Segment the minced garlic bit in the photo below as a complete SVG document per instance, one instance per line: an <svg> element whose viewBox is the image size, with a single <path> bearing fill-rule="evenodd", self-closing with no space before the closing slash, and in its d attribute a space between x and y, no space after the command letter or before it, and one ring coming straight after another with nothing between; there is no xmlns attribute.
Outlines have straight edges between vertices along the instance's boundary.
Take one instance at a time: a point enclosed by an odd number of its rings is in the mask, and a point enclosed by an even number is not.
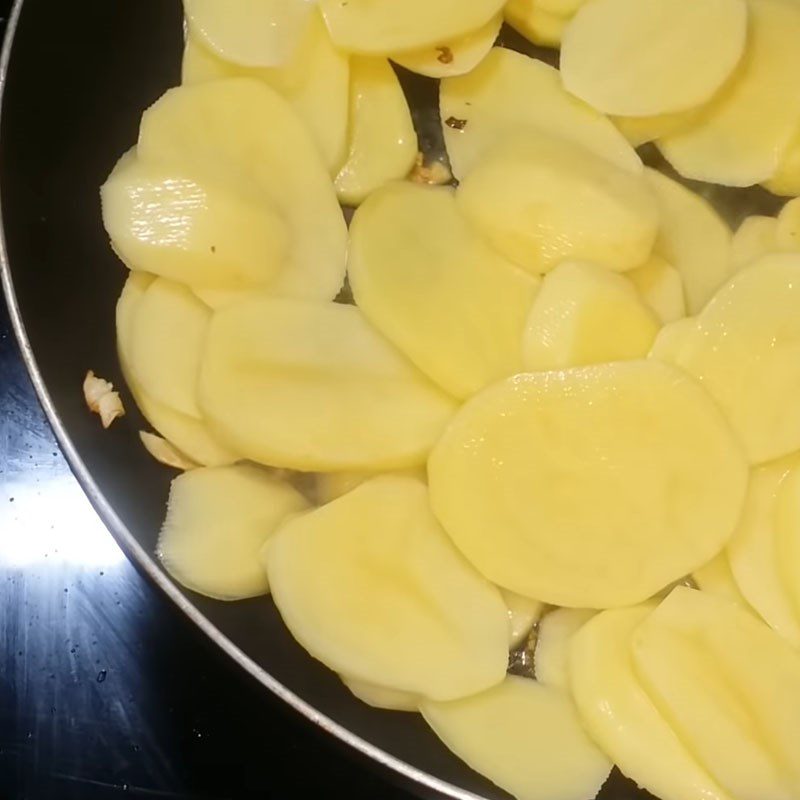
<svg viewBox="0 0 800 800"><path fill-rule="evenodd" d="M452 175L447 167L439 161L434 161L428 165L425 164L423 153L418 153L416 159L415 165L409 177L412 182L423 184L436 185L441 185L449 183L452 179Z"/></svg>
<svg viewBox="0 0 800 800"><path fill-rule="evenodd" d="M187 457L170 442L158 435L144 431L140 431L139 434L141 441L147 451L154 459L163 464L180 470L187 471L198 467L198 464Z"/></svg>
<svg viewBox="0 0 800 800"><path fill-rule="evenodd" d="M125 410L118 392L114 391L113 384L95 375L93 371L89 369L83 383L83 389L85 400L89 409L100 416L103 427L107 429L115 419L124 415Z"/></svg>

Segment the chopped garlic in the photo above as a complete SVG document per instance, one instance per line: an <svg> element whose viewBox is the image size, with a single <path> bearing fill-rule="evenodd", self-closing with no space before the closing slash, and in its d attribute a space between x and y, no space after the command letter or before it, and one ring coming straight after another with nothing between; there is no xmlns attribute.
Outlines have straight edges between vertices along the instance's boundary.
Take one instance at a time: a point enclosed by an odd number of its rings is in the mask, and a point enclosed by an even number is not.
<svg viewBox="0 0 800 800"><path fill-rule="evenodd" d="M86 403L90 410L100 416L103 427L107 429L117 417L121 417L126 413L119 394L114 390L113 384L95 375L93 371L89 369L83 383L83 390Z"/></svg>
<svg viewBox="0 0 800 800"><path fill-rule="evenodd" d="M139 435L143 445L150 455L159 462L167 466L173 467L180 470L187 471L195 468L199 465L180 452L172 443L155 434L140 430Z"/></svg>
<svg viewBox="0 0 800 800"><path fill-rule="evenodd" d="M441 185L449 183L452 179L452 174L445 164L439 161L433 161L430 165L425 165L423 153L418 153L415 165L409 177L412 182L433 185Z"/></svg>

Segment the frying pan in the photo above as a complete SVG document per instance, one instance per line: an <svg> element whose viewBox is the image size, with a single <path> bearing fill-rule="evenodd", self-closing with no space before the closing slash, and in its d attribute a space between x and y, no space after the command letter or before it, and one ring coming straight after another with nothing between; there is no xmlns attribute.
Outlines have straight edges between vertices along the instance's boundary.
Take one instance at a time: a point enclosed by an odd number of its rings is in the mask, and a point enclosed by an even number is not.
<svg viewBox="0 0 800 800"><path fill-rule="evenodd" d="M44 409L75 474L103 520L132 561L196 625L231 659L231 668L245 671L315 725L348 744L417 798L508 798L450 754L416 715L374 710L355 700L334 675L306 654L286 631L272 602L263 598L232 604L212 601L181 589L164 573L153 554L172 475L143 450L136 433L147 426L127 393L123 393L128 416L105 432L85 406L80 385L88 368L124 388L116 354L114 308L127 272L111 252L101 222L98 189L119 156L135 142L140 114L169 87L178 83L182 40L182 14L179 0L83 0L79 3L17 0L10 21L0 69L0 200L4 235L0 252L3 283L22 353ZM440 147L435 83L402 75L426 150ZM713 189L717 203L733 223L749 213L773 213L779 202L760 190L732 194ZM630 800L649 796L615 773L600 795L607 800ZM506 31L507 44L523 47Z"/></svg>

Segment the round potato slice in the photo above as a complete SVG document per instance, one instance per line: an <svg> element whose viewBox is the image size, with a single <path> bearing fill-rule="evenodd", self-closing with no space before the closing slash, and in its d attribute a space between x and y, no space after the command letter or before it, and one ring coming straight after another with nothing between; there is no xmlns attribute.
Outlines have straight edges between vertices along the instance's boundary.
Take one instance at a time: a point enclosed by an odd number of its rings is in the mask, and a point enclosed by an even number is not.
<svg viewBox="0 0 800 800"><path fill-rule="evenodd" d="M422 464L455 409L455 403L440 391L371 327L355 306L307 303L255 296L217 311L212 320L201 370L200 405L207 419L221 439L250 459L267 465L307 471L348 470L387 470Z"/></svg>
<svg viewBox="0 0 800 800"><path fill-rule="evenodd" d="M457 191L458 207L497 252L534 274L546 273L565 260L588 260L615 271L624 271L642 264L649 258L659 225L658 209L652 193L641 176L619 168L605 159L576 144L538 131L529 130L506 138L485 154L480 162L462 181Z"/></svg>
<svg viewBox="0 0 800 800"><path fill-rule="evenodd" d="M305 510L309 505L295 489L254 466L237 465L217 468L198 468L185 473L172 481L166 515L157 546L158 557L172 577L188 589L221 600L239 600L264 594L269 591L267 576L260 560L260 552L265 542L287 516Z"/></svg>
<svg viewBox="0 0 800 800"><path fill-rule="evenodd" d="M664 324L686 317L686 303L682 277L680 273L664 259L655 255L646 264L629 271L625 275L634 285L643 300Z"/></svg>
<svg viewBox="0 0 800 800"><path fill-rule="evenodd" d="M406 0L399 4L394 0L350 0L344 3L339 0L320 0L319 4L336 47L349 52L383 56L439 44L470 34L485 25L501 11L505 0L471 0L467 4L460 0Z"/></svg>
<svg viewBox="0 0 800 800"><path fill-rule="evenodd" d="M645 116L683 111L707 103L731 75L744 54L747 35L747 6L744 0L594 0L578 10L563 34L560 66L565 88L604 113L631 116Z"/></svg>
<svg viewBox="0 0 800 800"><path fill-rule="evenodd" d="M423 187L407 183L396 183L374 193L353 217L348 265L350 283L356 303L373 324L435 382L456 397L468 397L489 383L522 370L521 343L526 318L540 282L493 252L459 214L452 189Z"/></svg>
<svg viewBox="0 0 800 800"><path fill-rule="evenodd" d="M458 179L463 179L488 150L510 134L523 129L534 128L579 145L629 171L639 173L642 168L640 159L631 146L607 118L568 93L563 87L557 70L542 62L504 48L495 47L476 69L466 75L442 80L440 92L440 109L445 141L453 172Z"/></svg>
<svg viewBox="0 0 800 800"><path fill-rule="evenodd" d="M784 196L800 196L800 129L798 129L781 159L777 170L770 179L764 182L765 188L777 195Z"/></svg>
<svg viewBox="0 0 800 800"><path fill-rule="evenodd" d="M516 797L528 800L592 800L610 775L611 765L606 757L591 741L583 730L571 699L565 693L517 676L508 676L501 684L478 695L448 703L424 702L420 709L426 721L447 747L470 766Z"/></svg>
<svg viewBox="0 0 800 800"><path fill-rule="evenodd" d="M735 271L745 268L749 264L765 255L779 250L777 238L778 223L775 217L757 215L747 216L733 235L731 250L731 259Z"/></svg>
<svg viewBox="0 0 800 800"><path fill-rule="evenodd" d="M733 601L745 609L751 609L735 580L726 551L723 551L710 562L693 572L692 577L699 589Z"/></svg>
<svg viewBox="0 0 800 800"><path fill-rule="evenodd" d="M421 700L419 696L406 692L398 691L355 679L344 677L342 681L356 698L373 707L385 710L413 712L417 712Z"/></svg>
<svg viewBox="0 0 800 800"><path fill-rule="evenodd" d="M476 573L457 553L431 513L424 483L403 477L375 478L347 495L322 508L287 522L266 544L263 554L274 599L291 633L315 658L350 678L438 700L449 700L473 694L501 682L506 672L508 641L508 613L498 590Z"/></svg>
<svg viewBox="0 0 800 800"><path fill-rule="evenodd" d="M519 375L488 388L467 403L458 413L431 455L428 472L433 509L457 546L480 571L497 584L556 606L606 608L641 602L709 560L722 548L738 521L747 481L747 467L735 439L710 397L683 372L652 361L634 361L560 371Z"/></svg>
<svg viewBox="0 0 800 800"><path fill-rule="evenodd" d="M619 116L613 117L613 122L633 147L639 147L645 144L685 130L693 123L702 109L693 109L688 111L678 112L648 116L633 117Z"/></svg>
<svg viewBox="0 0 800 800"><path fill-rule="evenodd" d="M504 9L505 18L509 25L532 43L546 47L559 47L563 33L569 21L569 17L551 12L543 7L538 0L509 0Z"/></svg>
<svg viewBox="0 0 800 800"><path fill-rule="evenodd" d="M536 680L546 685L566 691L570 689L569 656L572 639L582 626L595 616L597 612L589 609L561 608L552 611L544 616L539 626L534 657L534 664Z"/></svg>

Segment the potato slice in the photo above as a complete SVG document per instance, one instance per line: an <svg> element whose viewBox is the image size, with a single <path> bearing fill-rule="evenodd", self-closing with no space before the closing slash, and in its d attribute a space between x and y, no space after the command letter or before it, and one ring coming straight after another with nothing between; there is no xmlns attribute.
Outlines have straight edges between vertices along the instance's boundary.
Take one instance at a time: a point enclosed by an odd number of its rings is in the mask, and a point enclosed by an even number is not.
<svg viewBox="0 0 800 800"><path fill-rule="evenodd" d="M727 600L679 586L633 633L631 644L635 668L650 696L700 762L734 797L794 799L800 791L800 763L797 758L797 743L800 739L800 656L756 618Z"/></svg>
<svg viewBox="0 0 800 800"><path fill-rule="evenodd" d="M595 616L597 612L589 609L561 608L549 612L540 622L534 657L535 676L537 681L546 685L566 691L570 689L569 656L572 639L582 626Z"/></svg>
<svg viewBox="0 0 800 800"><path fill-rule="evenodd" d="M794 610L800 620L800 469L793 469L785 478L779 487L775 512L776 542L777 561L783 585L794 605Z"/></svg>
<svg viewBox="0 0 800 800"><path fill-rule="evenodd" d="M526 371L555 369L646 357L660 328L656 317L640 298L635 288L622 276L589 262L562 262L546 276L529 315L523 339L523 358Z"/></svg>
<svg viewBox="0 0 800 800"><path fill-rule="evenodd" d="M612 765L584 732L571 700L566 694L521 677L509 676L501 684L478 695L448 703L422 703L421 710L424 718L444 744L471 767L520 800L590 800L596 796L609 776Z"/></svg>
<svg viewBox="0 0 800 800"><path fill-rule="evenodd" d="M571 17L589 0L535 0L536 5L546 12L556 15L566 17Z"/></svg>
<svg viewBox="0 0 800 800"><path fill-rule="evenodd" d="M649 605L603 612L584 625L573 638L569 660L571 688L583 723L590 735L614 761L624 774L650 793L665 800L686 800L697 798L708 800L732 800L697 762L646 694L634 671L630 651L631 637L652 610Z"/></svg>
<svg viewBox="0 0 800 800"><path fill-rule="evenodd" d="M747 481L747 467L732 434L710 397L689 376L653 361L634 361L553 372L519 375L484 390L460 410L429 458L429 479L433 510L464 555L493 582L512 590L559 606L601 608L640 602L706 562L722 548L738 520Z"/></svg>
<svg viewBox="0 0 800 800"><path fill-rule="evenodd" d="M673 322L686 316L686 304L682 277L676 269L660 256L654 255L645 264L627 272L626 276L633 284L646 304L656 315L663 324Z"/></svg>
<svg viewBox="0 0 800 800"><path fill-rule="evenodd" d="M166 515L157 546L158 556L171 576L188 589L221 600L238 600L265 594L270 590L267 577L259 557L261 547L287 516L307 509L308 504L298 492L286 483L276 479L256 467L244 465L214 468L199 468L183 474L172 481Z"/></svg>
<svg viewBox="0 0 800 800"><path fill-rule="evenodd" d="M777 236L777 218L769 216L753 215L746 218L735 232L732 240L731 255L733 267L735 271L742 269L763 256L778 251Z"/></svg>
<svg viewBox="0 0 800 800"><path fill-rule="evenodd" d="M441 78L465 74L474 69L486 56L492 48L499 34L503 19L502 15L498 14L481 27L457 39L416 50L390 55L393 61L406 69L431 78Z"/></svg>
<svg viewBox="0 0 800 800"><path fill-rule="evenodd" d="M796 45L800 32L800 5L783 0L749 0L749 35L748 50L737 76L708 106L695 124L686 130L658 140L661 151L674 168L685 177L731 186L748 186L768 180L775 174L789 146L800 120L800 98L794 77L800 70L800 50ZM680 83L692 85L695 77L692 71L691 78ZM705 56L708 51L704 44L698 51Z"/></svg>
<svg viewBox="0 0 800 800"><path fill-rule="evenodd" d="M345 4L339 0L320 0L319 4L333 41L340 49L350 52L382 56L436 45L465 36L484 26L501 11L505 0L470 0L469 4L458 0L405 0L400 4L392 0L349 0Z"/></svg>
<svg viewBox="0 0 800 800"><path fill-rule="evenodd" d="M776 249L791 252L800 252L800 198L795 198L784 205L777 217L777 225L775 232Z"/></svg>
<svg viewBox="0 0 800 800"><path fill-rule="evenodd" d="M661 228L655 244L655 253L674 266L681 275L686 293L687 307L690 314L697 314L731 275L731 232L727 225L706 200L675 181L652 169L645 169L646 179L657 200L661 218Z"/></svg>
<svg viewBox="0 0 800 800"><path fill-rule="evenodd" d="M368 319L427 375L455 397L467 397L496 380L522 370L520 344L527 316L540 282L493 252L470 227L457 208L452 189L423 187L409 183L396 183L377 191L356 213L352 221L348 273L355 300Z"/></svg>
<svg viewBox="0 0 800 800"><path fill-rule="evenodd" d="M537 600L523 596L501 588L501 594L507 607L510 626L510 648L514 649L523 643L541 616L544 604Z"/></svg>
<svg viewBox="0 0 800 800"><path fill-rule="evenodd" d="M315 11L305 34L292 58L284 66L267 68L244 67L224 60L213 53L191 35L187 39L183 59L183 83L188 85L227 78L249 77L261 80L279 92L291 105L305 123L326 163L329 173L334 177L343 165L347 151L349 96L349 59L332 45L320 13Z"/></svg>
<svg viewBox="0 0 800 800"><path fill-rule="evenodd" d="M342 681L356 698L373 707L385 710L412 712L417 712L421 699L418 695L387 688L355 679L344 677Z"/></svg>
<svg viewBox="0 0 800 800"><path fill-rule="evenodd" d="M563 34L560 65L565 88L602 112L636 117L684 111L708 102L732 74L744 53L747 34L747 6L744 0L594 0L578 10Z"/></svg>
<svg viewBox="0 0 800 800"><path fill-rule="evenodd" d="M692 336L696 335L697 325L695 317L689 317L666 324L660 331L654 343L649 356L670 363L676 363L685 348L690 346Z"/></svg>
<svg viewBox="0 0 800 800"><path fill-rule="evenodd" d="M569 17L553 13L542 7L538 0L509 0L504 9L505 18L509 25L532 43L546 47L559 47L563 33L569 21Z"/></svg>
<svg viewBox="0 0 800 800"><path fill-rule="evenodd" d="M306 30L314 6L307 0L225 0L224 4L216 0L184 0L184 9L191 33L201 39L207 47L227 61L253 67L271 67L284 64L291 59Z"/></svg>
<svg viewBox="0 0 800 800"><path fill-rule="evenodd" d="M265 210L271 210L287 225L289 250L282 268L267 285L273 294L327 300L338 295L344 276L347 238L346 225L322 158L300 119L282 97L262 82L241 78L216 81L171 90L143 115L137 151L142 163L160 164L218 181L239 198L259 197ZM238 288L235 284L219 288ZM313 226L314 236L307 234Z"/></svg>
<svg viewBox="0 0 800 800"><path fill-rule="evenodd" d="M372 478L379 477L382 473L370 472L331 472L329 473L321 473L316 476L315 487L315 496L318 504L323 505L332 502L348 493ZM426 471L424 467L416 467L405 470L392 471L392 475L402 475L415 478L423 482L427 481Z"/></svg>
<svg viewBox="0 0 800 800"><path fill-rule="evenodd" d="M383 477L374 479L323 508L289 521L268 541L263 553L274 599L290 631L309 652L331 668L351 678L439 700L454 699L481 691L502 681L506 670L508 639L507 610L498 591L467 565L451 544L430 511L427 490L422 482L407 477Z"/></svg>
<svg viewBox="0 0 800 800"><path fill-rule="evenodd" d="M612 118L615 125L630 143L633 147L639 147L647 143L684 131L693 124L699 115L702 109L693 109L687 111L636 117L616 116Z"/></svg>
<svg viewBox="0 0 800 800"><path fill-rule="evenodd" d="M564 90L557 70L539 61L504 48L495 47L477 68L467 75L443 79L440 90L440 109L445 141L454 175L461 180L481 160L482 156L510 134L522 129L535 128L583 147L633 173L641 172L641 161L633 149L608 119Z"/></svg>
<svg viewBox="0 0 800 800"><path fill-rule="evenodd" d="M339 200L346 205L358 205L372 192L390 181L406 177L414 166L418 151L418 142L407 101L394 70L386 59L353 57L351 62L349 152L345 163L335 180Z"/></svg>
<svg viewBox="0 0 800 800"><path fill-rule="evenodd" d="M696 377L717 402L742 442L752 464L763 463L800 449L800 410L794 400L800 384L800 254L767 255L739 273L719 291L697 319L695 331L689 333L679 353L674 355L674 363Z"/></svg>
<svg viewBox="0 0 800 800"><path fill-rule="evenodd" d="M770 191L780 196L795 196L800 195L800 129L798 129L787 148L784 152L776 171L763 185Z"/></svg>
<svg viewBox="0 0 800 800"><path fill-rule="evenodd" d="M717 556L701 568L695 570L692 576L693 580L702 591L708 592L734 602L748 611L750 607L738 586L734 577L727 554L724 550Z"/></svg>
<svg viewBox="0 0 800 800"><path fill-rule="evenodd" d="M531 130L508 137L497 144L462 181L457 192L459 207L471 223L500 254L534 274L548 272L563 260L589 260L613 270L622 271L636 267L648 259L658 230L659 218L655 200L642 178L618 167L580 146L544 133Z"/></svg>
<svg viewBox="0 0 800 800"><path fill-rule="evenodd" d="M369 325L357 307L334 304L316 304L254 296L217 311L210 326L200 380L200 406L220 438L252 460L272 466L309 471L364 470L380 471L422 464L456 407L452 400L435 387Z"/></svg>

